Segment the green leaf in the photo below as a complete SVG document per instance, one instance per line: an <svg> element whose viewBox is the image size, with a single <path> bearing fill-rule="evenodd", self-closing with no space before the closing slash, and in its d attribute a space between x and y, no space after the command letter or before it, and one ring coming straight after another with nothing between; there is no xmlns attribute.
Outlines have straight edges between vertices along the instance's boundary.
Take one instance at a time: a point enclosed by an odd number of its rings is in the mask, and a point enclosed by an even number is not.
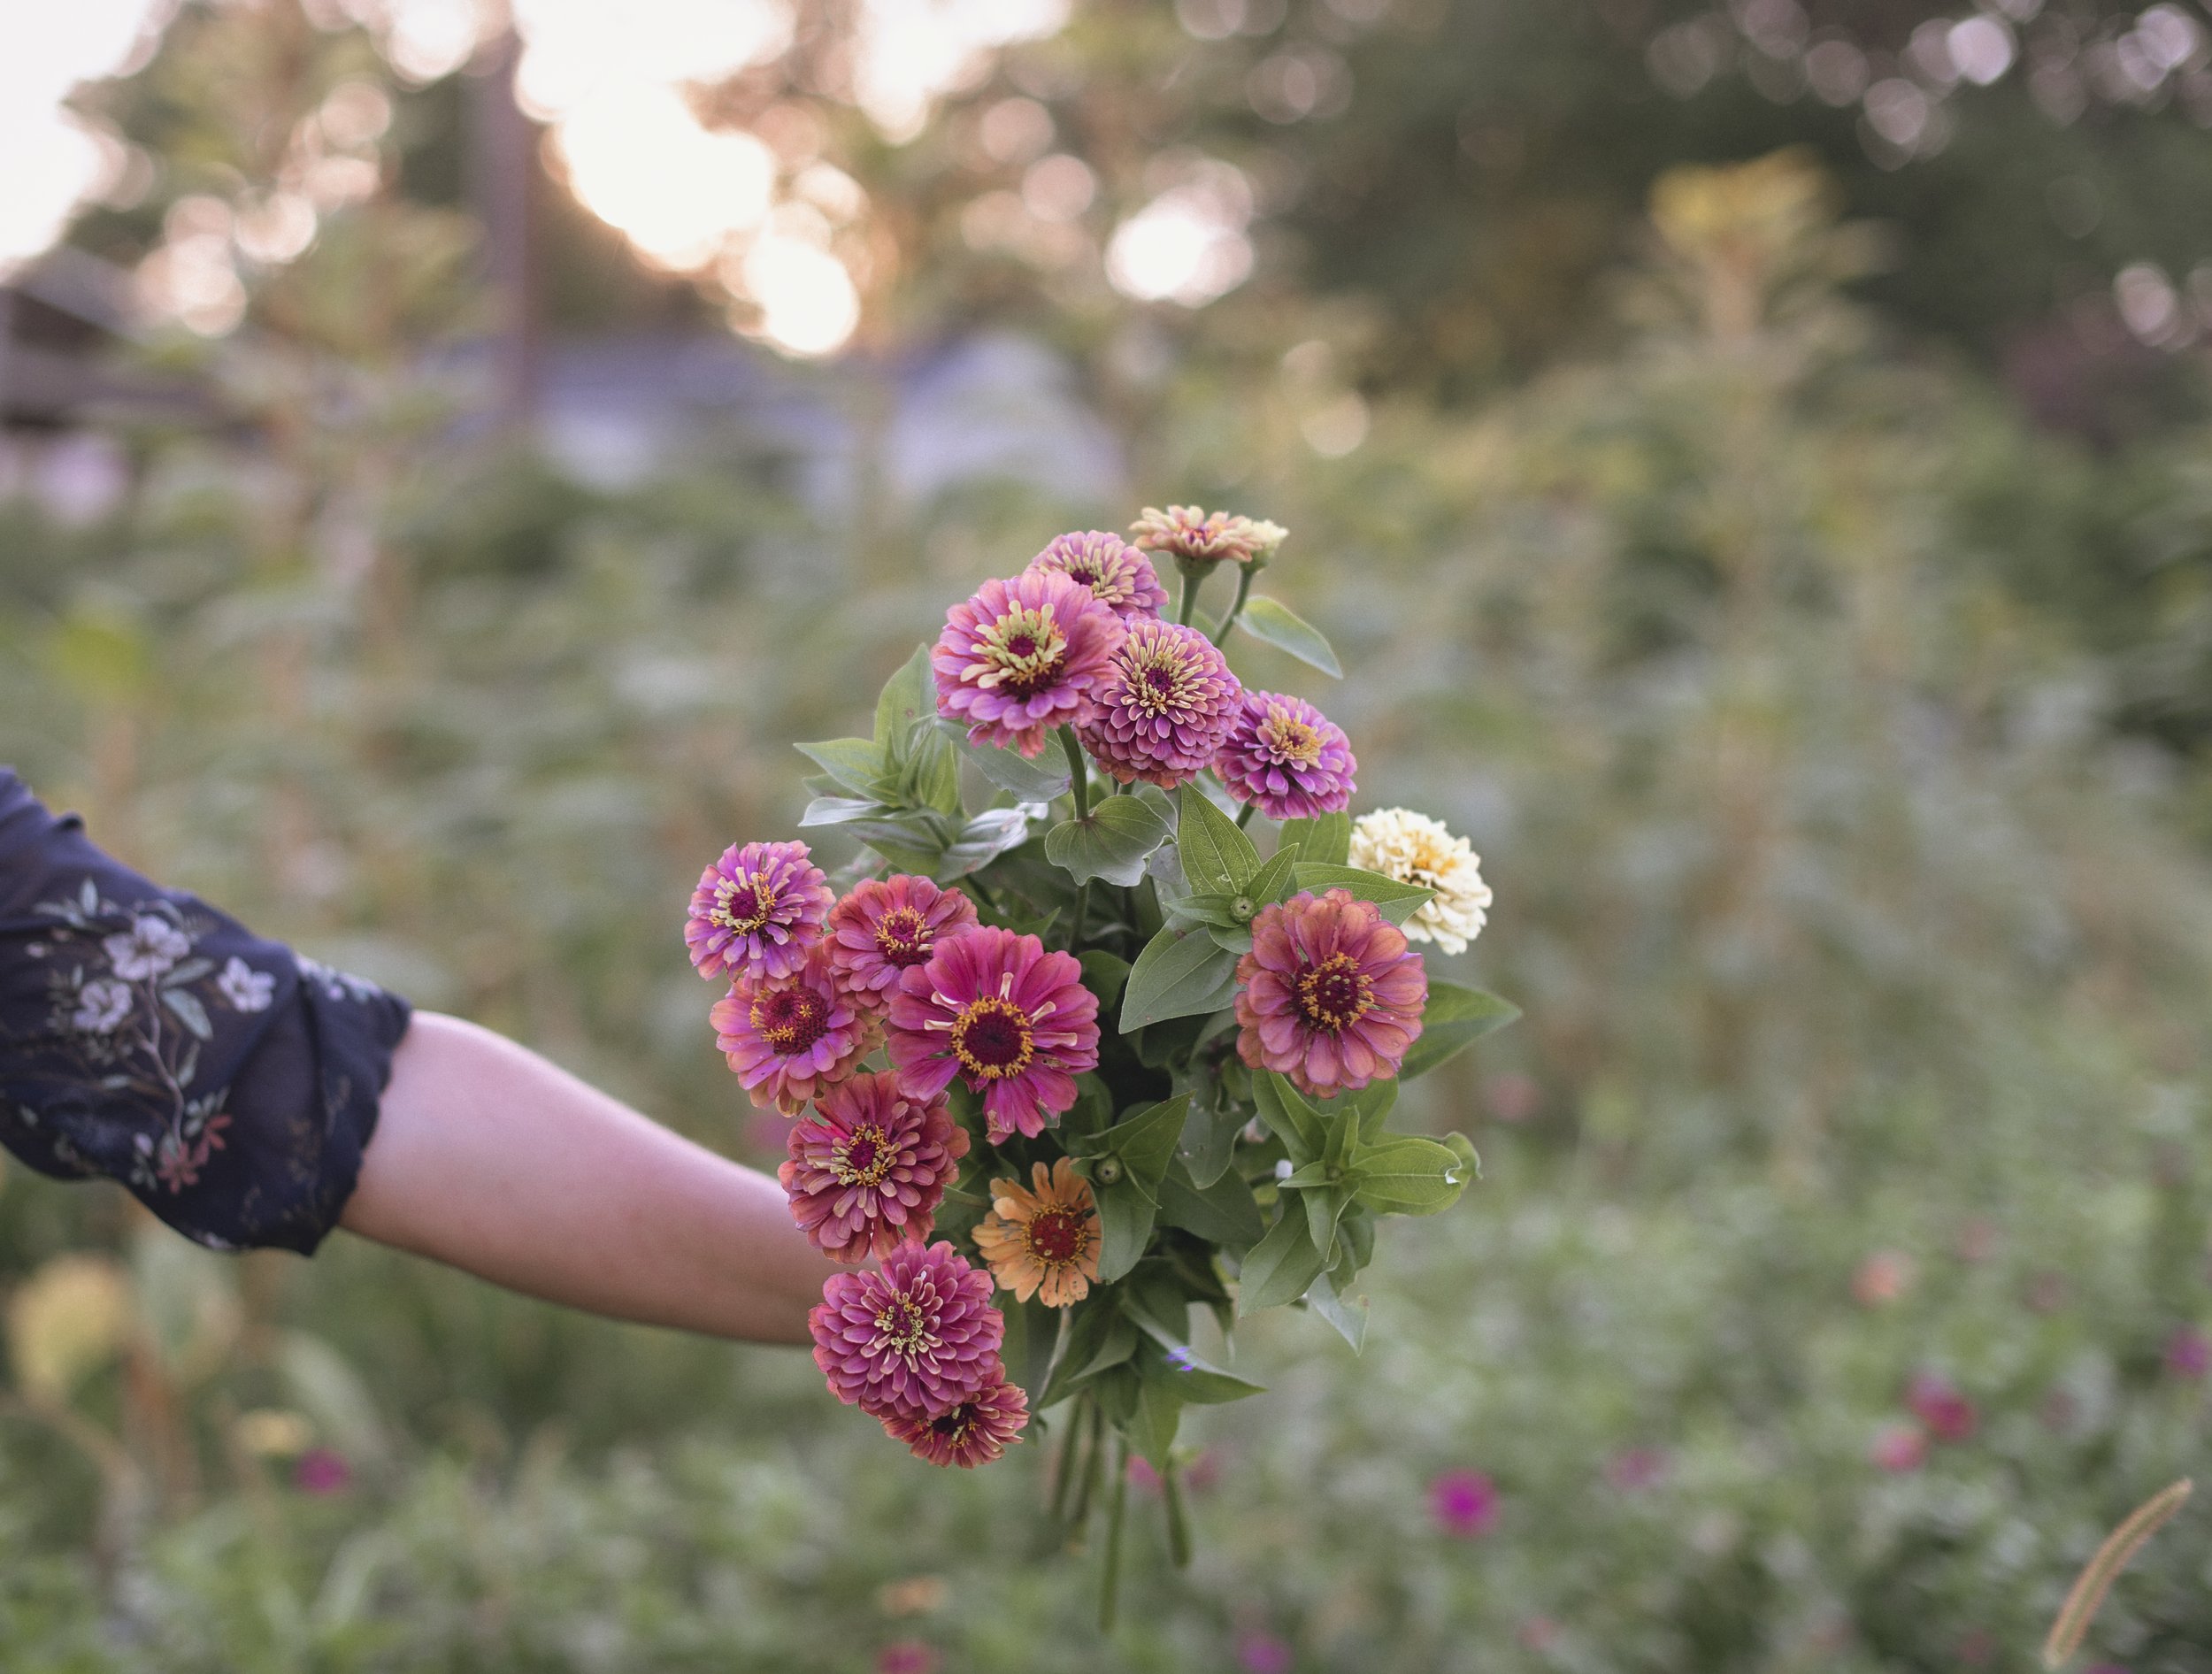
<svg viewBox="0 0 2212 1674"><path fill-rule="evenodd" d="M1462 1194L1473 1172L1463 1157L1451 1147L1427 1139L1400 1135L1376 1145L1362 1145L1355 1153L1348 1178L1356 1201L1378 1212L1412 1215L1433 1214L1449 1207Z"/></svg>
<svg viewBox="0 0 2212 1674"><path fill-rule="evenodd" d="M1248 598L1238 622L1248 633L1333 678L1342 678L1342 669L1326 637L1279 602L1267 595L1255 595Z"/></svg>
<svg viewBox="0 0 2212 1674"><path fill-rule="evenodd" d="M1257 908L1284 901L1295 891L1294 868L1300 855L1296 849L1286 848L1269 859L1245 886L1244 897L1256 911Z"/></svg>
<svg viewBox="0 0 2212 1674"><path fill-rule="evenodd" d="M1133 1353L1141 1336L1136 1328L1117 1311L1107 1311L1103 1316L1096 1348L1069 1376L1068 1382L1080 1382L1125 1363ZM1077 1360L1071 1346L1070 1362Z"/></svg>
<svg viewBox="0 0 2212 1674"><path fill-rule="evenodd" d="M1248 1248L1264 1237L1267 1225L1248 1184L1234 1171L1225 1171L1208 1186L1199 1187L1179 1157L1163 1178L1159 1188L1159 1218L1168 1225L1182 1228L1214 1243L1234 1248Z"/></svg>
<svg viewBox="0 0 2212 1674"><path fill-rule="evenodd" d="M873 741L887 764L902 764L910 758L910 740L913 737L915 721L936 715L937 697L931 661L932 648L925 643L893 674L879 693L874 717Z"/></svg>
<svg viewBox="0 0 2212 1674"><path fill-rule="evenodd" d="M1173 1159L1189 1102L1186 1093L1143 1108L1105 1131L1078 1140L1070 1147L1077 1155L1102 1159L1111 1156L1118 1161L1126 1177L1141 1185L1148 1197L1153 1194Z"/></svg>
<svg viewBox="0 0 2212 1674"><path fill-rule="evenodd" d="M1162 1385L1181 1402L1204 1405L1223 1404L1264 1392L1264 1386L1213 1366L1196 1355L1187 1343L1162 1343L1156 1333L1152 1340L1141 1345L1135 1358L1147 1386Z"/></svg>
<svg viewBox="0 0 2212 1674"><path fill-rule="evenodd" d="M1131 1446L1160 1473L1170 1467L1170 1457L1179 1426L1182 1401L1177 1390L1165 1376L1148 1376L1141 1389L1136 1410L1125 1428Z"/></svg>
<svg viewBox="0 0 2212 1674"><path fill-rule="evenodd" d="M1078 956L1085 985L1098 1000L1102 1013L1110 1011L1125 988L1132 968L1127 962L1102 949L1088 949Z"/></svg>
<svg viewBox="0 0 2212 1674"><path fill-rule="evenodd" d="M1169 828L1154 810L1133 797L1113 796L1095 804L1087 818L1067 820L1055 826L1045 839L1045 856L1080 883L1097 878L1118 886L1133 887L1143 879L1146 859L1169 838Z"/></svg>
<svg viewBox="0 0 2212 1674"><path fill-rule="evenodd" d="M1294 1163L1301 1165L1318 1160L1325 1150L1328 1134L1323 1117L1286 1078L1272 1071L1263 1071L1253 1076L1253 1090L1261 1119L1284 1143Z"/></svg>
<svg viewBox="0 0 2212 1674"><path fill-rule="evenodd" d="M1029 838L1029 818L1025 809L987 809L964 823L934 870L935 879L942 883L980 870L1000 856L1021 846Z"/></svg>
<svg viewBox="0 0 2212 1674"><path fill-rule="evenodd" d="M1012 751L969 742L965 728L952 721L940 719L937 728L995 785L1025 801L1049 802L1071 789L1071 776L1056 749L1034 761Z"/></svg>
<svg viewBox="0 0 2212 1674"><path fill-rule="evenodd" d="M1515 1020L1520 1014L1517 1008L1496 995L1455 984L1432 979L1422 1018L1423 1029L1400 1069L1401 1078L1410 1079L1440 1066L1476 1040Z"/></svg>
<svg viewBox="0 0 2212 1674"><path fill-rule="evenodd" d="M943 859L947 843L941 825L933 814L918 813L856 819L846 822L846 830L902 871L926 875L933 874Z"/></svg>
<svg viewBox="0 0 2212 1674"><path fill-rule="evenodd" d="M1420 886L1399 881L1379 873L1348 866L1325 864L1300 860L1294 868L1298 888L1319 894L1333 888L1343 888L1356 898L1375 902L1386 918L1401 925L1432 897L1435 892Z"/></svg>
<svg viewBox="0 0 2212 1674"><path fill-rule="evenodd" d="M794 746L822 767L833 779L860 796L877 801L892 801L898 788L888 770L884 751L870 739L845 738Z"/></svg>
<svg viewBox="0 0 2212 1674"><path fill-rule="evenodd" d="M1483 1178L1479 1153L1471 1140L1462 1133L1453 1131L1444 1135L1440 1142L1460 1157L1467 1168L1470 1180L1478 1180Z"/></svg>
<svg viewBox="0 0 2212 1674"><path fill-rule="evenodd" d="M1339 811L1305 819L1286 822L1281 829L1279 853L1294 851L1296 857L1313 864L1345 864L1348 856L1352 821L1348 813Z"/></svg>
<svg viewBox="0 0 2212 1674"><path fill-rule="evenodd" d="M1025 1389L1040 1387L1046 1379L1058 1326L1057 1310L1050 1309L1034 1297L1027 1303L1018 1303L1007 1296L999 1304L1006 1325L1001 1354L1010 1377Z"/></svg>
<svg viewBox="0 0 2212 1674"><path fill-rule="evenodd" d="M1178 790L1177 849L1185 877L1193 895L1242 895L1261 865L1256 847L1233 820L1218 810L1195 783L1187 783Z"/></svg>
<svg viewBox="0 0 2212 1674"><path fill-rule="evenodd" d="M931 808L955 819L963 815L957 753L952 743L932 724L926 722L913 726L901 779L902 791L909 803Z"/></svg>
<svg viewBox="0 0 2212 1674"><path fill-rule="evenodd" d="M1150 1193L1127 1179L1118 1184L1094 1188L1102 1222L1102 1240L1096 1282L1109 1285L1124 1277L1141 1257L1153 1229L1156 1208Z"/></svg>
<svg viewBox="0 0 2212 1674"><path fill-rule="evenodd" d="M1356 1355L1362 1351L1370 1308L1365 1297L1346 1298L1339 1293L1329 1272L1317 1277L1307 1294L1308 1304L1343 1336Z"/></svg>
<svg viewBox="0 0 2212 1674"><path fill-rule="evenodd" d="M879 815L887 811L885 803L868 799L824 795L812 798L798 823L801 828L836 825L855 819Z"/></svg>
<svg viewBox="0 0 2212 1674"><path fill-rule="evenodd" d="M1212 1012L1226 1005L1233 993L1236 956L1215 945L1208 935L1194 933L1185 936L1165 928L1144 948L1131 972L1121 1009L1119 1028L1125 1033L1161 1020Z"/></svg>
<svg viewBox="0 0 2212 1674"><path fill-rule="evenodd" d="M1302 1297L1327 1263L1310 1236L1308 1217L1295 1202L1286 1202L1274 1225L1245 1257L1240 1278L1237 1312L1242 1317L1269 1307L1286 1304Z"/></svg>
<svg viewBox="0 0 2212 1674"><path fill-rule="evenodd" d="M1398 1077L1371 1081L1368 1087L1345 1097L1342 1102L1356 1119L1356 1137L1363 1141L1374 1142L1381 1137L1386 1117L1396 1102L1400 1083Z"/></svg>
<svg viewBox="0 0 2212 1674"><path fill-rule="evenodd" d="M1238 1133L1248 1118L1242 1110L1230 1105L1218 1078L1211 1074L1190 1076L1192 1097L1179 1151L1195 1184L1202 1187L1214 1182L1229 1166Z"/></svg>

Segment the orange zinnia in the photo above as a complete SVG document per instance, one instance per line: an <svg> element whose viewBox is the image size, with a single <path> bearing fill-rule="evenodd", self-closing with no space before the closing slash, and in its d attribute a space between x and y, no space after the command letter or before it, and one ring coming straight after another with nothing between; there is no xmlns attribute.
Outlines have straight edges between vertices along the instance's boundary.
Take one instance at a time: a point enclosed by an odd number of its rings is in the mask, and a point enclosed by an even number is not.
<svg viewBox="0 0 2212 1674"><path fill-rule="evenodd" d="M999 1286L1013 1291L1020 1302L1041 1292L1048 1307L1065 1307L1083 1299L1097 1272L1102 1227L1090 1186L1064 1156L1048 1171L1043 1162L1033 1164L1033 1189L1025 1190L1016 1179L992 1182L993 1211L975 1227L973 1238Z"/></svg>

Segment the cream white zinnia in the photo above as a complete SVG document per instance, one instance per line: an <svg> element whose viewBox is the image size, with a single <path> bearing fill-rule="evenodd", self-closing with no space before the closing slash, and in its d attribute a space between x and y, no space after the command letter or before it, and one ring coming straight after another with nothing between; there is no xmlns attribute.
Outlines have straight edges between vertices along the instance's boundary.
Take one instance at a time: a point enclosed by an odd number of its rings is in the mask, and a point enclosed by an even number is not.
<svg viewBox="0 0 2212 1674"><path fill-rule="evenodd" d="M1459 954L1482 931L1493 894L1480 874L1479 861L1466 839L1455 837L1439 821L1402 807L1371 811L1354 822L1348 857L1351 865L1432 889L1436 894L1402 925L1410 941L1435 942L1446 954Z"/></svg>

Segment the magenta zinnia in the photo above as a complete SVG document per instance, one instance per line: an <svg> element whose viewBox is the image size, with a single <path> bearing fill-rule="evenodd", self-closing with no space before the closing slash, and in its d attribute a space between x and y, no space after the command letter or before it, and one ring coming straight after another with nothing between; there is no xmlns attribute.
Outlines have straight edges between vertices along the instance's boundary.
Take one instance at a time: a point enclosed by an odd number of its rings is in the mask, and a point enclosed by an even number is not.
<svg viewBox="0 0 2212 1674"><path fill-rule="evenodd" d="M962 890L942 888L928 878L898 873L884 879L864 879L831 910L827 922L829 955L840 983L864 1004L880 1011L904 971L926 962L940 941L977 923L975 905Z"/></svg>
<svg viewBox="0 0 2212 1674"><path fill-rule="evenodd" d="M1169 598L1149 559L1110 532L1089 531L1059 535L1031 561L1030 571L1062 572L1089 588L1095 598L1125 621L1157 617Z"/></svg>
<svg viewBox="0 0 2212 1674"><path fill-rule="evenodd" d="M1428 988L1423 962L1375 905L1337 887L1317 899L1309 892L1265 909L1252 921L1253 949L1239 960L1234 1011L1240 1028L1237 1049L1245 1064L1281 1072L1307 1094L1325 1098L1394 1075L1420 1029Z"/></svg>
<svg viewBox="0 0 2212 1674"><path fill-rule="evenodd" d="M987 580L972 598L952 607L932 659L941 714L967 725L972 742L1016 749L1027 757L1039 754L1051 729L1086 719L1094 710L1093 693L1108 672L1108 660L1124 632L1119 618L1079 581L1056 571L1032 570L1012 579Z"/></svg>
<svg viewBox="0 0 2212 1674"><path fill-rule="evenodd" d="M1094 1067L1098 1060L1097 1000L1081 983L1081 967L1069 953L1045 950L1038 937L982 925L941 942L927 964L907 971L891 1002L888 1051L903 1088L925 1099L939 1097L956 1073L983 1098L991 1141L1001 1142L1016 1132L1033 1137L1075 1102L1074 1074Z"/></svg>
<svg viewBox="0 0 2212 1674"><path fill-rule="evenodd" d="M1191 627L1150 619L1135 622L1112 659L1112 673L1098 695L1097 719L1078 729L1079 739L1104 770L1124 784L1141 779L1171 790L1210 764L1239 712L1241 687L1222 656L1205 634Z"/></svg>
<svg viewBox="0 0 2212 1674"><path fill-rule="evenodd" d="M874 1022L834 981L826 948L818 942L797 973L781 979L739 978L710 1013L718 1046L756 1107L773 1106L787 1115L795 1115L809 1099L851 1074L875 1043Z"/></svg>
<svg viewBox="0 0 2212 1674"><path fill-rule="evenodd" d="M922 1420L890 1416L882 1420L886 1432L907 1445L914 1455L936 1465L971 1468L997 1461L1028 1423L1025 1391L1002 1380L934 1419Z"/></svg>
<svg viewBox="0 0 2212 1674"><path fill-rule="evenodd" d="M746 977L783 978L797 969L819 933L834 896L821 870L810 864L808 846L800 842L753 842L729 848L702 876L692 900L685 934L692 960L703 976L712 979L726 971Z"/></svg>
<svg viewBox="0 0 2212 1674"><path fill-rule="evenodd" d="M943 1101L924 1102L902 1094L891 1073L860 1073L817 1097L817 1114L794 1125L787 1137L788 1158L778 1169L795 1220L811 1242L833 1260L855 1263L927 1237L936 1209L970 1146L969 1135L954 1122Z"/></svg>
<svg viewBox="0 0 2212 1674"><path fill-rule="evenodd" d="M991 1304L992 1281L987 1273L971 1267L949 1241L900 1245L884 1258L880 1271L834 1274L824 1284L824 1300L808 1316L816 1360L837 1398L880 1417L898 1417L924 1422L948 1414L1004 1378L999 1355L1004 1327L1003 1317Z"/></svg>
<svg viewBox="0 0 2212 1674"><path fill-rule="evenodd" d="M1346 810L1354 791L1356 764L1345 733L1311 704L1294 696L1246 690L1239 713L1213 765L1230 794L1240 802L1256 804L1267 817L1282 821Z"/></svg>

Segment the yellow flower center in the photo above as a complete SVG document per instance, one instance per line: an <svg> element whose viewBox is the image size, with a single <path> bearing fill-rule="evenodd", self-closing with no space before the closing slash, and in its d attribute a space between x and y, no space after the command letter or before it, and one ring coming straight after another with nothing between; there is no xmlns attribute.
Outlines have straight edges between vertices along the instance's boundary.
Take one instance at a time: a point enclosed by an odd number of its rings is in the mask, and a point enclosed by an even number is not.
<svg viewBox="0 0 2212 1674"><path fill-rule="evenodd" d="M713 905L709 914L710 922L742 935L759 930L768 920L774 906L774 893L764 880L722 879L716 885ZM749 902L749 910L741 915L738 905L741 898Z"/></svg>
<svg viewBox="0 0 2212 1674"><path fill-rule="evenodd" d="M1091 1242L1087 1213L1072 1208L1055 1207L1041 1209L1024 1227L1025 1248L1029 1254L1048 1269L1067 1267L1080 1262L1087 1252Z"/></svg>
<svg viewBox="0 0 2212 1674"><path fill-rule="evenodd" d="M1125 687L1130 706L1148 715L1156 717L1192 708L1197 701L1198 679L1187 647L1171 638L1164 636L1132 641L1124 654Z"/></svg>
<svg viewBox="0 0 2212 1674"><path fill-rule="evenodd" d="M910 1362L926 1349L936 1347L936 1339L928 1330L921 1311L905 1298L898 1298L891 1302L873 1318L880 1346L890 1348Z"/></svg>
<svg viewBox="0 0 2212 1674"><path fill-rule="evenodd" d="M1048 603L1033 609L1017 605L979 634L977 646L981 664L964 672L963 677L987 689L996 689L1018 698L1028 698L1056 680L1065 661L1067 636L1055 618L1054 607Z"/></svg>
<svg viewBox="0 0 2212 1674"><path fill-rule="evenodd" d="M851 1136L833 1148L830 1169L841 1185L873 1186L880 1182L898 1152L888 1145L887 1134L879 1125L867 1125L856 1129Z"/></svg>
<svg viewBox="0 0 2212 1674"><path fill-rule="evenodd" d="M1317 764L1322 747L1322 736L1317 728L1279 710L1272 712L1259 730L1260 741L1278 762L1309 769Z"/></svg>
<svg viewBox="0 0 2212 1674"><path fill-rule="evenodd" d="M1031 1017L1008 999L987 996L972 1001L963 1008L952 1025L949 1046L968 1073L992 1081L1018 1075L1028 1067L1034 1056L1034 1033Z"/></svg>
<svg viewBox="0 0 2212 1674"><path fill-rule="evenodd" d="M1340 1033L1363 1016L1374 1004L1371 982L1350 956L1338 952L1303 973L1297 981L1297 1003L1302 1015L1311 1028L1328 1033Z"/></svg>

